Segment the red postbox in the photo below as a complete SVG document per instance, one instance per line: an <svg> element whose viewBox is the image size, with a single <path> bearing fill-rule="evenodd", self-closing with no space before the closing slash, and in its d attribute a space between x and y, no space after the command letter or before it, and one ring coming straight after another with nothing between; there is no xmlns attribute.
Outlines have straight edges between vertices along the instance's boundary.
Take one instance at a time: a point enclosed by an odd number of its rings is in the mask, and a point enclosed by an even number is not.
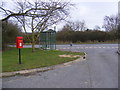
<svg viewBox="0 0 120 90"><path fill-rule="evenodd" d="M16 48L23 48L23 37L16 37Z"/></svg>

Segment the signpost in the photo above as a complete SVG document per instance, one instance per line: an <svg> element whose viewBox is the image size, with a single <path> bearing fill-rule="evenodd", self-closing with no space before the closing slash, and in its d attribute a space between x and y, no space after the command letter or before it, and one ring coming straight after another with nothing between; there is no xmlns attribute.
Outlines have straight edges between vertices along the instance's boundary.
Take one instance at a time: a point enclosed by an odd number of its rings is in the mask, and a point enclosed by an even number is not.
<svg viewBox="0 0 120 90"><path fill-rule="evenodd" d="M20 49L19 50L19 64L21 64L21 48L23 48L23 37L19 37L21 36L17 37L16 38L16 48Z"/></svg>

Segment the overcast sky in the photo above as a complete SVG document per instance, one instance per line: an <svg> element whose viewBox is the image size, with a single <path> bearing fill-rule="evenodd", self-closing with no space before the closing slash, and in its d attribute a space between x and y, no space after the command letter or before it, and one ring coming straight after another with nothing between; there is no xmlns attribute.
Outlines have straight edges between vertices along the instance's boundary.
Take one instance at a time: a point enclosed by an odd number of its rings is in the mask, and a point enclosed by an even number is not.
<svg viewBox="0 0 120 90"><path fill-rule="evenodd" d="M75 7L72 7L70 11L70 18L66 19L72 21L80 21L85 20L86 24L86 26L90 29L92 29L97 25L101 27L102 27L103 23L103 20L106 15L110 16L111 15L116 15L118 12L118 1L120 1L120 0L67 0L72 2L71 3L75 4ZM65 23L63 22L62 22L56 25L56 27L57 31L61 29ZM4 0L4 2L11 2L11 0ZM10 7L9 4L8 6Z"/></svg>
<svg viewBox="0 0 120 90"><path fill-rule="evenodd" d="M71 9L70 14L70 18L67 20L76 21L80 21L85 20L86 24L86 25L89 29L93 29L96 25L100 26L102 29L103 21L103 20L106 15L108 16L112 15L116 15L118 12L118 1L120 0L71 0L72 4L73 3L77 5L75 7ZM57 25L58 29L61 29L61 27ZM60 24L62 25L65 23Z"/></svg>

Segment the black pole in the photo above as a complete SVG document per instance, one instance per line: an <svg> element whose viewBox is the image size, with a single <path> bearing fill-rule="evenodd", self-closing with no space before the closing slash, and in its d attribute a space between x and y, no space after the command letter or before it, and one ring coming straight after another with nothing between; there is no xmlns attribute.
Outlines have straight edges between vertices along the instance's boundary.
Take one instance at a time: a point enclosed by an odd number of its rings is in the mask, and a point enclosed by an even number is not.
<svg viewBox="0 0 120 90"><path fill-rule="evenodd" d="M21 64L21 49L19 47L19 64Z"/></svg>

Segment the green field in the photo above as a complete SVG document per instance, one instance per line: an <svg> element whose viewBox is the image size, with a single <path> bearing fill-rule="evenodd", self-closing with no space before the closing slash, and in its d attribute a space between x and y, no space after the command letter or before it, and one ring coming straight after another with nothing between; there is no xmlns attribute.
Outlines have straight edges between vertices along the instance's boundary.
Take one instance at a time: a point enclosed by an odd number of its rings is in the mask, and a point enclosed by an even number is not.
<svg viewBox="0 0 120 90"><path fill-rule="evenodd" d="M33 53L32 54L32 49L28 48L23 48L21 49L22 59L22 64L18 64L18 49L16 48L12 48L12 49L5 51L2 53L2 68L3 72L7 72L16 71L30 69L43 67L50 66L63 63L66 62L77 59L78 58L62 58L57 55L61 55L65 54L76 55L84 55L84 53L69 52L63 51L59 51L53 50L55 51L50 50L44 51L46 50L35 49L37 50Z"/></svg>

